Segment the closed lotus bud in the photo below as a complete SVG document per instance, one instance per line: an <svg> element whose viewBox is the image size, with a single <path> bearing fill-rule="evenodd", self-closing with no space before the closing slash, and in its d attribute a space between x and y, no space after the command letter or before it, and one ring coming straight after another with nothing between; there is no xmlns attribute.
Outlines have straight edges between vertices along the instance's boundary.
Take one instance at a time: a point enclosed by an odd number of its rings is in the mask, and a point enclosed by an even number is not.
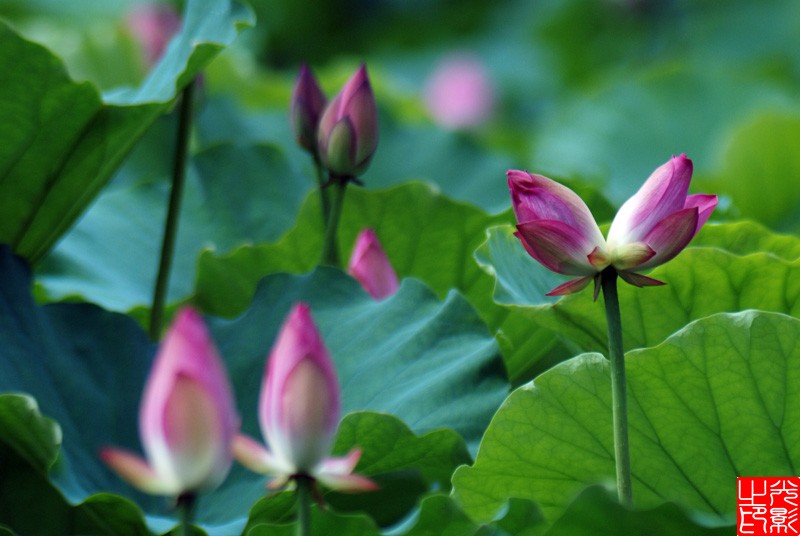
<svg viewBox="0 0 800 536"><path fill-rule="evenodd" d="M146 455L146 460L132 453L111 448L104 449L101 453L103 460L129 482L143 491L154 494L177 495L214 489L224 480L232 464L231 443L239 428L239 419L236 412L231 387L224 367L200 315L189 308L180 311L160 347L146 384L140 409L139 422L140 436Z"/></svg>
<svg viewBox="0 0 800 536"><path fill-rule="evenodd" d="M348 265L347 272L358 281L373 298L381 300L395 293L399 287L397 276L389 260L380 243L374 230L370 229L365 229L358 235L354 249Z"/></svg>
<svg viewBox="0 0 800 536"><path fill-rule="evenodd" d="M338 95L328 105L320 121L318 136L319 151L323 164L333 175L356 177L365 171L377 147L378 137L377 108L365 67L363 64L346 84Z"/></svg>
<svg viewBox="0 0 800 536"><path fill-rule="evenodd" d="M317 139L317 133L320 120L326 104L326 99L315 77L306 65L302 65L299 76L293 91L291 103L291 121L297 143L312 154L316 155L318 150Z"/></svg>
<svg viewBox="0 0 800 536"><path fill-rule="evenodd" d="M336 489L347 491L376 489L374 483L363 477L352 474L361 453L357 448L343 458L327 458L337 428L341 410L340 391L333 363L313 320L308 305L300 303L294 307L285 321L270 354L259 400L259 418L262 432L271 450L266 449L254 440L240 435L234 440L234 452L237 459L247 467L257 472L276 476L270 487L280 487L297 474L310 476Z"/></svg>
<svg viewBox="0 0 800 536"><path fill-rule="evenodd" d="M275 455L289 462L299 472L312 470L329 451L340 417L340 398L338 382L332 362L314 323L307 305L299 303L290 313L271 352L262 388L259 409L260 424Z"/></svg>

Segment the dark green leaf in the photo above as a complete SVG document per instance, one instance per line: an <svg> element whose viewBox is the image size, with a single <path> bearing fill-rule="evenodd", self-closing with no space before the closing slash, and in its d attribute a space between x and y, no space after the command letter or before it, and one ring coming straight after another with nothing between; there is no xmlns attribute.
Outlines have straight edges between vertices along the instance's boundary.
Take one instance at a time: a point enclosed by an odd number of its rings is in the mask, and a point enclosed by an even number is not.
<svg viewBox="0 0 800 536"><path fill-rule="evenodd" d="M164 57L138 89L120 91L102 97L89 83L75 83L69 79L59 59L42 47L22 38L3 23L0 27L0 72L4 73L0 87L0 101L5 103L0 114L0 210L4 216L0 224L0 242L11 244L16 252L34 262L42 258L85 209L153 121L168 109L173 98L223 46L234 41L238 28L251 22L249 10L227 0L191 0L188 4L181 33L171 44Z"/></svg>

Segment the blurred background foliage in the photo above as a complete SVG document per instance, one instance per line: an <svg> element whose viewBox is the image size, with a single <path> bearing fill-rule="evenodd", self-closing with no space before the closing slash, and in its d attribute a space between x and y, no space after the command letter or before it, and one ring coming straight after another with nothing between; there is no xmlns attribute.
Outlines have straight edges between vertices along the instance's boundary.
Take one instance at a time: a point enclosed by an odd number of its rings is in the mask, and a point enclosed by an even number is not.
<svg viewBox="0 0 800 536"><path fill-rule="evenodd" d="M608 188L606 193L617 205L656 166L673 153L685 152L694 159L701 189L715 188L728 196L735 214L755 218L781 230L797 230L797 188L782 188L784 176L800 171L800 153L793 150L800 125L800 46L800 4L794 1L626 0L461 1L447 0L320 0L300 3L289 0L251 0L259 22L208 70L209 117L221 112L229 123L224 135L280 144L286 142L286 106L299 63L308 62L332 92L360 60L368 62L382 107L383 142L366 180L370 186L382 186L417 177L442 184L446 193L496 212L507 205L502 176L505 166L518 166L565 178L574 176ZM92 80L104 89L137 82L147 69L126 23L139 1L2 0L0 13L28 37L47 44L63 58L74 78ZM493 96L491 113L480 123L447 137L432 122L423 102L426 84L439 65L454 54L467 54L485 69ZM235 118L255 126L248 133L236 129ZM247 107L238 118L231 117L231 107ZM427 142L410 148L410 139Z"/></svg>

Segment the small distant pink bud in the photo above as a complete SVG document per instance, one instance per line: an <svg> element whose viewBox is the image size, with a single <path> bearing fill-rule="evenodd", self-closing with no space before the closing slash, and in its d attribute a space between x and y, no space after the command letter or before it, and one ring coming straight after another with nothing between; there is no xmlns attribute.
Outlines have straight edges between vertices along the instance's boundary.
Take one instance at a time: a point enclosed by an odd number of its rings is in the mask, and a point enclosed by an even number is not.
<svg viewBox="0 0 800 536"><path fill-rule="evenodd" d="M236 458L251 470L277 476L270 487L280 487L296 474L305 474L343 490L370 490L371 481L351 474L358 459L358 453L342 459L327 457L337 428L341 410L340 391L333 363L311 316L308 305L301 303L294 307L283 324L269 356L259 402L259 418L262 432L271 448L266 449L252 439L240 435L234 441L233 451Z"/></svg>
<svg viewBox="0 0 800 536"><path fill-rule="evenodd" d="M381 300L394 294L399 287L397 276L377 237L375 231L371 229L365 229L358 235L354 249L348 265L347 272L358 281L373 298Z"/></svg>
<svg viewBox="0 0 800 536"><path fill-rule="evenodd" d="M317 134L319 123L326 104L326 99L315 77L306 65L302 65L293 93L291 103L291 121L297 143L312 154L318 154Z"/></svg>
<svg viewBox="0 0 800 536"><path fill-rule="evenodd" d="M128 16L126 23L133 36L143 46L146 61L148 66L152 66L160 59L172 37L180 30L181 20L177 12L170 5L160 4L144 4L136 7Z"/></svg>
<svg viewBox="0 0 800 536"><path fill-rule="evenodd" d="M365 171L377 147L378 135L377 107L367 74L366 68L363 64L346 84L338 95L328 105L320 121L318 136L319 153L324 165L331 173L341 176L358 176Z"/></svg>
<svg viewBox="0 0 800 536"><path fill-rule="evenodd" d="M479 125L488 119L491 114L494 103L494 91L489 77L482 62L475 57L465 54L455 54L447 57L441 61L427 82L424 93L424 99L427 110L435 121L446 128L457 129L469 128Z"/></svg>
<svg viewBox="0 0 800 536"><path fill-rule="evenodd" d="M146 384L140 409L139 421L140 435L147 461L133 454L115 449L104 449L100 456L127 480L144 491L156 494L174 495L213 489L223 481L229 470L232 460L230 451L233 438L239 428L239 419L236 412L231 388L224 367L200 315L192 309L187 308L180 311L160 347Z"/></svg>

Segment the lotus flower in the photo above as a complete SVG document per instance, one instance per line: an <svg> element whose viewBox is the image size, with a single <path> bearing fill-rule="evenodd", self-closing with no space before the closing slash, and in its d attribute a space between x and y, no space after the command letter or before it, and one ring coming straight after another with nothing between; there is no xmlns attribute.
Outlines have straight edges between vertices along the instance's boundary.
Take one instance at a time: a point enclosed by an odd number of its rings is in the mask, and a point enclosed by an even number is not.
<svg viewBox="0 0 800 536"><path fill-rule="evenodd" d="M346 84L338 95L328 105L320 121L318 136L319 153L323 163L330 172L338 176L349 177L356 177L365 171L377 147L378 135L377 110L375 100L367 74L366 68L363 64Z"/></svg>
<svg viewBox="0 0 800 536"><path fill-rule="evenodd" d="M371 296L377 300L381 300L395 293L399 286L397 276L373 229L365 229L358 235L354 249L348 265L347 272L358 281Z"/></svg>
<svg viewBox="0 0 800 536"><path fill-rule="evenodd" d="M140 436L146 455L147 461L132 453L112 448L102 449L101 458L131 484L148 493L164 495L177 495L209 490L218 486L226 476L232 463L231 442L239 427L239 422L230 385L224 367L200 315L189 307L180 311L159 349L144 390L139 417Z"/></svg>
<svg viewBox="0 0 800 536"><path fill-rule="evenodd" d="M317 141L317 132L321 116L325 107L326 99L315 77L306 65L302 65L298 79L293 92L291 103L291 121L297 143L312 154L316 155L318 150Z"/></svg>
<svg viewBox="0 0 800 536"><path fill-rule="evenodd" d="M271 450L267 449L251 438L241 435L234 439L233 454L241 463L255 472L275 476L269 487L274 489L282 487L293 477L299 475L310 476L335 489L350 491L375 489L375 484L362 476L351 474L360 457L361 451L356 449L343 458L327 458L337 428L341 409L339 386L333 364L314 323L307 305L299 304L294 307L285 321L270 354L261 389L258 414L262 432Z"/></svg>
<svg viewBox="0 0 800 536"><path fill-rule="evenodd" d="M513 207L518 222L516 235L533 258L554 272L579 277L555 288L546 295L563 295L580 291L604 269L612 265L625 281L638 287L665 284L661 281L636 273L668 262L684 249L708 219L717 204L717 195L687 195L693 169L691 160L682 154L656 169L637 193L623 204L612 222L607 239L603 237L587 206L573 191L543 176L515 170L507 172Z"/></svg>

